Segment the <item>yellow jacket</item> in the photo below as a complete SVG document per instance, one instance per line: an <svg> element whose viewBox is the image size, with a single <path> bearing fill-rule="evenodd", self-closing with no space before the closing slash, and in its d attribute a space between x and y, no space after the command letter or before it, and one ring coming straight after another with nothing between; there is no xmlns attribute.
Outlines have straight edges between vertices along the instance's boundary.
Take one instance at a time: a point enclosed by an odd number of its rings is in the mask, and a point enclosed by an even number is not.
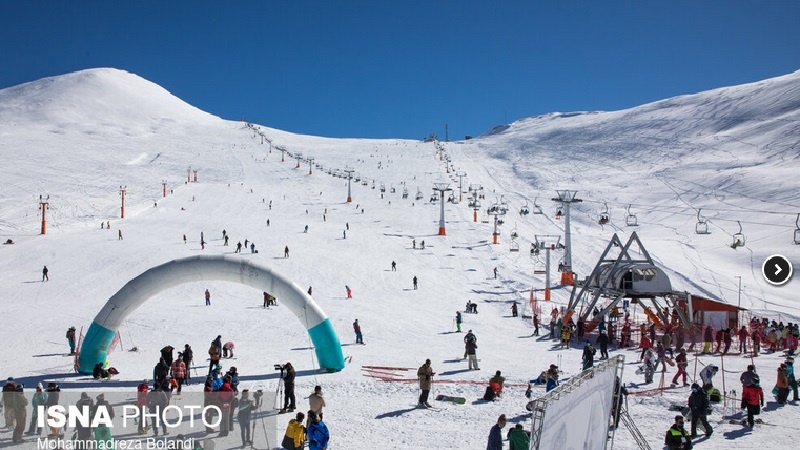
<svg viewBox="0 0 800 450"><path fill-rule="evenodd" d="M293 440L296 449L303 449L303 444L306 438L306 431L304 426L299 422L295 419L291 419L288 424L285 435Z"/></svg>

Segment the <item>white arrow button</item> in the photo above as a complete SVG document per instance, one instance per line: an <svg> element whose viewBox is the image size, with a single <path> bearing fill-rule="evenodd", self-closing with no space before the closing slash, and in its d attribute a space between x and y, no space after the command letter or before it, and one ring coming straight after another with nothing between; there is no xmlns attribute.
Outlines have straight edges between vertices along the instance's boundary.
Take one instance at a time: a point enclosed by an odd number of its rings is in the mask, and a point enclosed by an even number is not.
<svg viewBox="0 0 800 450"><path fill-rule="evenodd" d="M775 275L778 275L781 271L782 270L780 266L777 264L774 266L778 269L775 271Z"/></svg>

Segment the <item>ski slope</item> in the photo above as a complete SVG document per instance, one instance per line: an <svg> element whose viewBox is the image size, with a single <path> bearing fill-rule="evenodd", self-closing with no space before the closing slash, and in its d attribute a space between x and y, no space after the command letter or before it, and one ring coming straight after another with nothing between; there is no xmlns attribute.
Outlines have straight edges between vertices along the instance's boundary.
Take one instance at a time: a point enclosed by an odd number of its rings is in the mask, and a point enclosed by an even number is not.
<svg viewBox="0 0 800 450"><path fill-rule="evenodd" d="M636 230L651 255L670 277L673 288L739 304L738 276L742 277L741 306L754 314L796 323L800 316L794 281L782 287L770 286L761 275L761 264L771 254L782 254L800 265L800 246L792 245L800 191L798 138L800 134L800 72L769 80L670 99L622 111L558 113L524 119L473 140L443 143L453 170L438 158L434 143L408 140L327 139L223 120L188 105L151 82L117 69L92 69L0 90L0 239L16 243L0 246L0 293L6 311L0 319L9 350L0 356L4 373L32 387L39 380L61 380L64 386L95 386L73 374L64 334L68 326L87 327L110 297L135 276L170 260L202 254L234 255L236 241L253 241L260 253L235 254L308 288L339 334L349 364L340 373L319 373L306 329L285 307L262 309L261 293L238 283L188 283L162 291L129 316L121 331L125 352L111 353L109 362L121 371L119 389L133 390L141 378L150 377L162 346L191 344L200 361L216 334L235 343L242 386L276 389L275 364L291 361L298 370L296 393L302 409L315 384L322 384L328 405L325 418L332 434L331 449L484 449L488 432L499 414L529 425L523 386L553 362L568 376L580 371L580 349L559 351L549 340L533 337L530 323L509 317L513 300L525 306L531 288L541 291L545 284L527 250L536 234L563 234L563 222L555 219L555 189L573 189L583 201L572 209L573 268L581 277L589 273L614 232L627 240L626 207L638 217ZM744 433L739 425L717 424L721 411L711 414L715 437L696 446L711 449L781 444L796 431L794 405L767 409L761 417L769 424ZM416 369L429 357L438 376L432 393L467 397L466 406L439 404L441 411L416 410L417 384L376 380L362 365ZM651 445L658 449L675 413L666 408L689 397L688 387L658 395L630 396L630 410ZM482 184L486 196L476 224L466 200L445 206L447 236L437 236L440 205L429 203L433 182L459 183L450 176L465 171L464 185ZM469 300L478 303L479 315L465 314L462 328L477 333L481 371L467 371L461 335L454 332L454 315ZM488 404L476 401L494 371L502 370L509 386L502 400ZM502 196L511 206L495 246L486 207ZM773 386L780 355L762 355L757 360L765 391ZM751 359L732 356L724 358L727 388L739 390L738 374ZM346 203L347 182L324 171L349 168L369 184L352 183L353 203ZM47 235L40 235L39 195L48 196ZM314 159L319 168L284 158L279 147ZM707 236L693 233L699 207L713 232ZM537 199L546 214L521 216L516 211ZM744 248L729 248L739 221L747 238ZM621 428L614 448L636 449L633 439ZM358 318L367 345L355 345L351 322ZM570 288L553 289L553 305L566 305ZM623 381L637 385L643 380L628 364ZM511 230L518 232L521 252L509 252ZM596 224L605 202L612 223ZM125 187L125 219L120 219L120 187ZM697 365L720 362L719 357L700 357ZM204 289L212 292L212 307L204 306ZM49 268L50 282L40 282L43 265ZM231 236L231 246L222 246L222 229ZM10 442L10 431L1 430L0 442ZM345 298L345 284L353 289L353 299ZM199 182L185 182L196 169ZM638 353L622 351L633 362ZM208 245L200 249L201 231Z"/></svg>

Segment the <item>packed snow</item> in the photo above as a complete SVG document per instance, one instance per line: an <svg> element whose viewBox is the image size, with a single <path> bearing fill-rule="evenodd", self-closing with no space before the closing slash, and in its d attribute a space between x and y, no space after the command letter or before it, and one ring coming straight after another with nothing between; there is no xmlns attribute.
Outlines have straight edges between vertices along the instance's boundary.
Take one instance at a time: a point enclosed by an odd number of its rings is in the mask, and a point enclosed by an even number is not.
<svg viewBox="0 0 800 450"><path fill-rule="evenodd" d="M550 310L567 304L572 287L558 286L558 251L554 255L552 302L543 302L544 275L533 273L542 261L528 254L535 235L563 235L563 221L555 219L555 189L573 189L584 202L572 206L572 268L581 278L589 274L614 233L624 241L634 230L675 288L743 307L742 319L753 316L798 323L800 313L794 280L779 288L766 283L760 270L769 255L780 254L800 265L800 245L793 245L800 204L800 72L764 81L673 98L622 111L558 113L524 119L473 140L453 142L318 138L215 117L187 104L151 82L117 69L92 69L0 90L0 240L14 243L0 246L0 294L6 311L0 320L8 350L0 358L3 374L31 387L39 381L57 381L64 387L135 391L136 383L151 376L162 346L191 344L201 367L210 341L219 334L234 343L243 387L277 388L278 376L272 365L291 361L297 369L298 410L305 410L314 385L323 386L332 449L482 449L499 414L531 428L524 393L528 381L556 362L565 378L581 372L581 345L561 351L553 340L533 335L528 299L534 289L546 324ZM109 363L121 372L113 382L96 382L74 372L64 333L70 325L85 330L110 297L135 276L167 261L202 254L233 255L237 241L254 241L258 253L234 254L287 277L304 290L312 286L314 299L334 323L348 363L340 373L320 372L304 326L284 307L262 308L262 293L242 285L221 282L191 283L160 292L130 316L120 331L124 350L109 354ZM753 431L721 418L741 410L716 406L710 417L715 436L697 443L695 448L782 447L797 431L797 401L778 406L770 393L783 352L755 358L769 402ZM636 373L638 350L612 348L612 355L624 354L630 413L652 448L659 448L675 414L669 405L687 402L689 387L655 392ZM436 381L432 393L466 397L464 406L434 401L437 410L417 409L417 382L383 381L364 365L413 369L388 371L396 378L412 378L426 358L431 358ZM438 236L439 204L430 202L434 182L448 182L458 198L459 173L465 173L463 188L480 183L485 195L476 223L465 191L460 202L445 205L446 236ZM690 355L689 376L710 362L724 367L724 390L742 392L738 376L751 361L748 356ZM469 300L477 303L479 314L464 314L463 330L475 330L480 371L467 371L462 333L455 332L454 317ZM486 208L502 198L510 205L495 246ZM497 369L508 379L504 395L493 403L478 400ZM352 181L352 203L347 203L347 180L326 173L349 168L367 184ZM614 449L639 448L623 426L615 434ZM40 195L47 204L47 234L40 236ZM712 233L694 234L698 208ZM730 248L740 223L747 242L742 248ZM365 345L356 345L352 322L361 323ZM519 215L520 207L540 205L545 214ZM607 204L611 221L602 227L596 221ZM300 164L280 149L315 160ZM518 234L519 252L510 252L512 230ZM120 190L125 189L125 219L120 219ZM627 214L636 214L638 227L625 227ZM277 433L281 434L291 415L280 415ZM11 431L2 429L0 445L10 444ZM519 302L521 317L510 317L511 303ZM440 160L435 145L442 145L451 162ZM204 290L212 292L212 306L204 306ZM634 321L647 320L640 309L632 310ZM222 230L232 236L229 246L223 246ZM203 385L192 384L185 390L199 392ZM50 281L41 281L45 264ZM667 387L676 368L668 369ZM723 390L721 373L714 383Z"/></svg>

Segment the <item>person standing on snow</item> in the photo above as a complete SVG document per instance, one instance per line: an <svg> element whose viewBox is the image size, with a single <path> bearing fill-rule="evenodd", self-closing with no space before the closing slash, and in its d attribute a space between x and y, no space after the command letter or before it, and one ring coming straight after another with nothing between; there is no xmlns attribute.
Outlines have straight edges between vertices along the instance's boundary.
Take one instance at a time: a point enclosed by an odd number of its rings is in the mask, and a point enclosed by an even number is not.
<svg viewBox="0 0 800 450"><path fill-rule="evenodd" d="M704 428L706 437L710 437L713 432L711 425L707 422L707 410L709 406L709 402L705 392L696 382L692 386L692 392L688 400L688 405L692 414L691 427L691 438L697 437L697 423L700 422Z"/></svg>
<svg viewBox="0 0 800 450"><path fill-rule="evenodd" d="M296 403L294 391L294 384L296 375L295 370L291 364L287 362L284 367L284 371L282 371L282 376L284 384L284 407L281 411L281 413L285 413L286 411L293 412L296 407Z"/></svg>
<svg viewBox="0 0 800 450"><path fill-rule="evenodd" d="M464 336L463 340L465 344L465 348L464 359L468 358L467 357L467 353L466 348L467 344L472 343L476 344L477 340L476 336L474 335L472 330L470 329L466 335Z"/></svg>
<svg viewBox="0 0 800 450"><path fill-rule="evenodd" d="M478 362L476 352L477 346L475 338L466 342L465 347L465 352L467 356L468 360L468 370L481 370L478 366Z"/></svg>
<svg viewBox="0 0 800 450"><path fill-rule="evenodd" d="M487 446L487 450L502 450L502 437L501 430L506 424L506 418L505 414L501 414L498 419L496 424L492 427L489 434Z"/></svg>
<svg viewBox="0 0 800 450"><path fill-rule="evenodd" d="M396 262L394 261L392 261L391 265L391 269L392 271L396 271Z"/></svg>
<svg viewBox="0 0 800 450"><path fill-rule="evenodd" d="M49 273L49 271L45 264L42 270L42 282L47 281L49 281L48 271Z"/></svg>
<svg viewBox="0 0 800 450"><path fill-rule="evenodd" d="M758 379L756 379L753 383L743 388L741 406L747 409L747 423L751 429L754 425L754 416L760 414L760 409L764 404L764 395Z"/></svg>
<svg viewBox="0 0 800 450"><path fill-rule="evenodd" d="M358 323L358 319L355 319L353 326L356 337L356 343L359 344L364 344L363 339L361 328L360 324Z"/></svg>
<svg viewBox="0 0 800 450"><path fill-rule="evenodd" d="M312 412L310 418L310 423L307 428L307 436L309 445L308 446L309 450L324 450L328 448L329 437L330 437L328 428L322 420L322 417Z"/></svg>
<svg viewBox="0 0 800 450"><path fill-rule="evenodd" d="M191 365L193 361L193 351L189 344L185 344L185 347L183 353L183 361L186 368L184 384L187 384L191 377L190 376Z"/></svg>
<svg viewBox="0 0 800 450"><path fill-rule="evenodd" d="M461 333L462 316L460 311L457 311L456 314L455 321L458 333Z"/></svg>
<svg viewBox="0 0 800 450"><path fill-rule="evenodd" d="M675 415L675 422L666 433L665 438L665 444L669 450L692 450L692 443L688 433L684 427L684 419L682 415Z"/></svg>
<svg viewBox="0 0 800 450"><path fill-rule="evenodd" d="M210 292L207 288L205 291L205 302L206 306L210 306L211 304L211 300L210 302L211 296Z"/></svg>
<svg viewBox="0 0 800 450"><path fill-rule="evenodd" d="M73 326L67 330L66 335L70 349L70 353L68 354L72 355L75 354L76 342L76 328Z"/></svg>
<svg viewBox="0 0 800 450"><path fill-rule="evenodd" d="M285 246L284 255L285 258L288 258L289 256L289 250L288 246Z"/></svg>
<svg viewBox="0 0 800 450"><path fill-rule="evenodd" d="M347 298L352 298L352 292L351 288L347 285L345 285L346 290Z"/></svg>
<svg viewBox="0 0 800 450"><path fill-rule="evenodd" d="M418 280L416 276L414 276L412 281L413 283L413 289L416 290L417 290L418 284Z"/></svg>
<svg viewBox="0 0 800 450"><path fill-rule="evenodd" d="M427 407L431 407L428 400L432 384L432 377L436 374L432 370L430 359L426 359L426 362L418 369L417 374L421 393L418 400L418 406Z"/></svg>
<svg viewBox="0 0 800 450"><path fill-rule="evenodd" d="M609 337L605 331L601 331L595 343L599 346L601 354L601 359L609 359L608 349Z"/></svg>

